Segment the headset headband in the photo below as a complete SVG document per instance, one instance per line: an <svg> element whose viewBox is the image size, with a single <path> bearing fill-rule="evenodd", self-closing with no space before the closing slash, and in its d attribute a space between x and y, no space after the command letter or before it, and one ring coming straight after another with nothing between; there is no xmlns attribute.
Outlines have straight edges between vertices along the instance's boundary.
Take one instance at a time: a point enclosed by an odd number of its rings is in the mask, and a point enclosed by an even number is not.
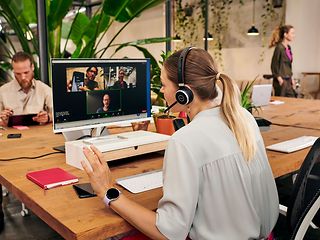
<svg viewBox="0 0 320 240"><path fill-rule="evenodd" d="M185 85L185 64L188 53L194 48L192 47L186 47L182 52L179 57L178 66L178 83L179 87L181 87Z"/></svg>

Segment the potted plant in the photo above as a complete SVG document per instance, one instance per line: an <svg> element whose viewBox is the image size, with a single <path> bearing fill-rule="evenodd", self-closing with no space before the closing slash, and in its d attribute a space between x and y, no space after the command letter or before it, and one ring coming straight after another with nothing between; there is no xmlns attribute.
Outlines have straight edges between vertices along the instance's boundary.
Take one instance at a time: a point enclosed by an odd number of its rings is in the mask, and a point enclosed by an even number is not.
<svg viewBox="0 0 320 240"><path fill-rule="evenodd" d="M251 98L252 88L256 79L256 77L254 80L250 82L250 81L246 83L245 87L244 88L241 92L241 106L248 110L251 114L253 109L254 110L258 111L259 109L259 107L256 107L252 102Z"/></svg>
<svg viewBox="0 0 320 240"><path fill-rule="evenodd" d="M177 117L173 115L168 111L167 113L164 112L165 108L160 108L158 113L153 113L154 125L155 123L156 131L159 133L170 135L172 135L175 131L173 123L173 120Z"/></svg>
<svg viewBox="0 0 320 240"><path fill-rule="evenodd" d="M171 135L174 133L173 119L177 118L176 117L168 111L167 113L164 112L166 103L164 99L163 93L160 92L161 86L161 82L160 78L161 72L161 66L162 68L164 61L173 53L170 51L166 52L162 51L161 55L161 60L159 60L157 64L152 65L153 74L151 80L151 88L153 96L152 101L153 106L154 105L161 106L163 107L160 107L158 112L154 113L153 112L153 117L156 129L157 132L160 133L164 134Z"/></svg>

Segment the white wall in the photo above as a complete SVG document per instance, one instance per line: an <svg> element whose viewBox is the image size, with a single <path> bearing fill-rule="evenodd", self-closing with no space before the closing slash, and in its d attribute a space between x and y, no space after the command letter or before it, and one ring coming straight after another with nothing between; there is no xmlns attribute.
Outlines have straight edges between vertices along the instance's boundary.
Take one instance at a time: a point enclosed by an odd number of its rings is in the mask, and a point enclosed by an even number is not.
<svg viewBox="0 0 320 240"><path fill-rule="evenodd" d="M142 15L131 22L122 32L116 39L114 43L123 43L137 40L142 39L160 37L165 37L165 18L164 3L163 5L159 5L142 13ZM127 47L120 50L113 58L131 57L142 58L143 54L134 47ZM101 48L107 45L109 41L116 33L122 27L122 23L114 22L111 27L99 46ZM162 50L165 50L165 43L160 43L158 44L144 45L141 47L147 48L151 53L155 57L159 58ZM114 52L114 48L110 48L106 53L104 57L108 58Z"/></svg>
<svg viewBox="0 0 320 240"><path fill-rule="evenodd" d="M297 76L299 73L308 71L309 72L320 71L320 16L319 12L320 8L320 0L291 0L287 2L287 7L286 22L294 26L296 31L296 38L292 45L293 49L294 59L293 71Z"/></svg>
<svg viewBox="0 0 320 240"><path fill-rule="evenodd" d="M235 80L253 80L257 75L261 76L264 74L271 74L270 65L273 52L273 49L267 49L260 47L254 47L250 48L231 48L222 50L223 60L223 64L222 71L228 75ZM263 57L260 55L263 54Z"/></svg>

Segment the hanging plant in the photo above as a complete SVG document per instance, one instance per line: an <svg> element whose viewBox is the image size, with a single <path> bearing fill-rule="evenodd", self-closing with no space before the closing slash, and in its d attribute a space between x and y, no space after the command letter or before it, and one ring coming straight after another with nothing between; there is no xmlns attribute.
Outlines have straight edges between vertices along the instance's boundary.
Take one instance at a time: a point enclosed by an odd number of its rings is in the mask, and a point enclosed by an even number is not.
<svg viewBox="0 0 320 240"><path fill-rule="evenodd" d="M175 17L176 15L175 23L175 27L176 31L179 35L183 41L183 45L191 45L202 44L204 33L205 18L206 10L206 0L192 1L183 1L184 5L181 0L175 0ZM209 27L208 31L213 37L213 41L209 42L210 49L213 50L215 59L222 63L222 55L221 51L223 47L224 36L227 31L231 5L233 2L233 0L210 0L208 4L209 17ZM240 0L238 2L242 5L244 1Z"/></svg>
<svg viewBox="0 0 320 240"><path fill-rule="evenodd" d="M280 14L277 12L276 11L272 0L265 0L262 7L263 11L260 17L261 17L262 21L261 26L262 26L261 30L261 34L262 46L263 50L259 58L259 63L263 62L264 60L265 54L265 50L268 45L268 41L269 39L267 35L268 31L268 28L270 28L271 24L278 20L280 15L280 21L277 25L282 25L283 22L284 24L285 18L285 6L283 6L282 11Z"/></svg>
<svg viewBox="0 0 320 240"><path fill-rule="evenodd" d="M199 35L197 34L198 30L198 27L199 23L203 23L202 14L200 14L199 9L199 4L198 2L192 3L190 1L183 4L181 0L176 0L175 3L175 25L176 33L181 39L183 43L183 45L195 45L195 44L199 39Z"/></svg>

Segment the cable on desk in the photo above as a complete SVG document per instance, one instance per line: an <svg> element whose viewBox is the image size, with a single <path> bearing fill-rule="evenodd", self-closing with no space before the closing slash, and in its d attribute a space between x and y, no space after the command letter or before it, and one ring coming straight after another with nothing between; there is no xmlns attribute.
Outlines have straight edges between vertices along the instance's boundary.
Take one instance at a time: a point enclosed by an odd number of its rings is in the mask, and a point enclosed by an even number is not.
<svg viewBox="0 0 320 240"><path fill-rule="evenodd" d="M33 157L25 157L21 156L23 157L10 158L2 159L0 157L0 161L10 161L22 159L36 159L41 158L46 156L60 153L63 153L58 151L56 152L47 153L45 154Z"/></svg>

